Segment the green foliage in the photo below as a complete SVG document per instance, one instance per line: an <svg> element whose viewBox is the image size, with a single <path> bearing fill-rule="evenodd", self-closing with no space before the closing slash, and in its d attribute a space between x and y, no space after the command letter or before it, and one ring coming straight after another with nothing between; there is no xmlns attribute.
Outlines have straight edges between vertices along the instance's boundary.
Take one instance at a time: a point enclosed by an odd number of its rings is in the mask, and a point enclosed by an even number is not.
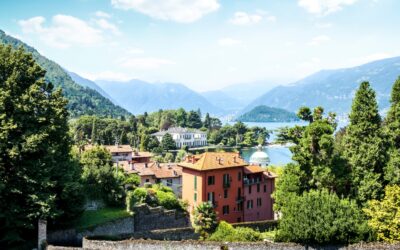
<svg viewBox="0 0 400 250"><path fill-rule="evenodd" d="M66 108L67 100L63 98L61 90L54 90L53 84L45 80L45 71L33 60L32 55L25 53L23 49L13 50L9 47L0 45L0 155L0 201L0 245L7 247L12 243L23 241L31 236L39 218L53 219L59 222L71 219L81 213L83 204L82 188L79 182L80 171L79 164L70 156L71 140L68 133L68 112ZM0 39L5 35L1 32Z"/></svg>
<svg viewBox="0 0 400 250"><path fill-rule="evenodd" d="M286 205L282 207L282 218L279 224L279 229L275 239L282 241L287 241L305 243L346 243L357 242L366 238L369 232L362 214L356 203L347 199L341 199L335 194L324 191L317 191L313 190L302 195L295 195L288 199Z"/></svg>
<svg viewBox="0 0 400 250"><path fill-rule="evenodd" d="M85 187L87 198L95 200L97 199L101 199L110 205L121 205L124 198L124 191L123 184L124 178L116 173L116 168L113 167L112 162L111 155L108 150L103 147L98 146L86 151L81 155L81 162L83 169L82 179Z"/></svg>
<svg viewBox="0 0 400 250"><path fill-rule="evenodd" d="M169 163L174 162L174 155L171 153L166 153L164 157L164 162Z"/></svg>
<svg viewBox="0 0 400 250"><path fill-rule="evenodd" d="M99 225L118 219L129 217L130 215L125 209L121 208L103 208L101 209L88 211L84 211L81 216L67 225L71 228L75 228L76 230L81 231L92 228Z"/></svg>
<svg viewBox="0 0 400 250"><path fill-rule="evenodd" d="M39 54L35 49L16 39L6 35L3 31L0 30L0 44L4 44L11 45L14 49L21 48L25 51L32 54L32 56L38 65L46 71L45 75L44 75L46 82L52 82L56 88L60 88L63 90L63 94L68 101L67 107L72 117L75 117L83 115L115 116L115 117L124 116L130 114L124 109L115 105L108 99L104 97L96 91L92 89L83 87L74 82L65 70L61 66Z"/></svg>
<svg viewBox="0 0 400 250"><path fill-rule="evenodd" d="M385 195L382 201L374 200L369 201L367 207L363 210L369 217L368 223L371 228L376 231L378 240L382 240L391 243L396 243L400 242L400 186L395 185L385 187Z"/></svg>
<svg viewBox="0 0 400 250"><path fill-rule="evenodd" d="M140 181L140 176L137 174L128 174L125 176L124 183L126 185L130 185L136 187L138 187L140 185L141 179Z"/></svg>
<svg viewBox="0 0 400 250"><path fill-rule="evenodd" d="M190 128L194 128L198 129L202 127L202 124L201 117L198 112L194 111L190 111L187 116L187 123L186 125Z"/></svg>
<svg viewBox="0 0 400 250"><path fill-rule="evenodd" d="M132 212L135 205L141 204L145 202L147 194L147 189L145 188L137 188L133 191L129 191L126 196L126 210L130 212Z"/></svg>
<svg viewBox="0 0 400 250"><path fill-rule="evenodd" d="M209 237L215 230L218 224L217 217L217 216L210 202L203 202L196 207L194 211L192 223L196 233L199 233L202 239L205 239Z"/></svg>
<svg viewBox="0 0 400 250"><path fill-rule="evenodd" d="M236 242L250 242L261 241L262 237L261 233L250 228L243 227L239 227L235 228L230 224L224 221L221 221L215 231L207 240L212 241Z"/></svg>
<svg viewBox="0 0 400 250"><path fill-rule="evenodd" d="M362 82L357 92L353 101L352 108L350 115L350 123L346 130L344 138L344 150L343 154L348 161L351 167L352 194L361 204L370 199L376 199L380 197L382 193L383 170L386 160L386 144L382 135L381 123L381 119L378 112L378 106L375 97L375 92L370 86L368 82Z"/></svg>
<svg viewBox="0 0 400 250"><path fill-rule="evenodd" d="M163 150L167 151L170 150L174 150L176 147L175 142L172 137L171 134L167 133L162 137L161 145L163 149Z"/></svg>
<svg viewBox="0 0 400 250"><path fill-rule="evenodd" d="M186 157L187 153L185 150L182 149L178 151L175 159L175 162L182 162L185 157Z"/></svg>
<svg viewBox="0 0 400 250"><path fill-rule="evenodd" d="M270 107L263 105L254 108L248 112L245 113L239 116L238 121L247 122L289 122L298 121L297 115L293 113L283 109Z"/></svg>
<svg viewBox="0 0 400 250"><path fill-rule="evenodd" d="M160 190L157 190L156 193L157 199L158 197L159 205L160 205L167 209L181 209L181 207L179 201L173 192L168 192Z"/></svg>

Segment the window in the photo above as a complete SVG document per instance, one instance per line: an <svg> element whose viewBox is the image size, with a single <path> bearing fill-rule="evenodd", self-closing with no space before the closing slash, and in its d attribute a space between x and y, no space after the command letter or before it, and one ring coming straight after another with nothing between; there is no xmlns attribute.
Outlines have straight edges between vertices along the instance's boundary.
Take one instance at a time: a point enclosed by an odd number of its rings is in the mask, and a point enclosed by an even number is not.
<svg viewBox="0 0 400 250"><path fill-rule="evenodd" d="M257 192L260 192L260 184L257 184Z"/></svg>
<svg viewBox="0 0 400 250"><path fill-rule="evenodd" d="M208 176L208 185L214 185L215 183L215 176Z"/></svg>
<svg viewBox="0 0 400 250"><path fill-rule="evenodd" d="M207 196L208 194L208 201L212 203L213 205L215 201L215 197L214 192L208 192Z"/></svg>
<svg viewBox="0 0 400 250"><path fill-rule="evenodd" d="M262 199L261 198L257 198L257 207L260 207L262 204Z"/></svg>
<svg viewBox="0 0 400 250"><path fill-rule="evenodd" d="M247 203L247 209L252 209L253 207L253 200L248 200Z"/></svg>
<svg viewBox="0 0 400 250"><path fill-rule="evenodd" d="M229 174L224 174L223 177L223 187L229 187L230 185L230 178Z"/></svg>
<svg viewBox="0 0 400 250"><path fill-rule="evenodd" d="M194 193L194 200L196 203L197 199L197 193Z"/></svg>
<svg viewBox="0 0 400 250"><path fill-rule="evenodd" d="M167 179L167 186L172 186L172 179Z"/></svg>
<svg viewBox="0 0 400 250"><path fill-rule="evenodd" d="M146 179L145 181L146 183L150 182L149 179Z"/></svg>
<svg viewBox="0 0 400 250"><path fill-rule="evenodd" d="M226 189L224 189L224 198L228 198L228 190Z"/></svg>
<svg viewBox="0 0 400 250"><path fill-rule="evenodd" d="M268 192L267 191L267 187L268 186L264 185L264 193Z"/></svg>
<svg viewBox="0 0 400 250"><path fill-rule="evenodd" d="M252 186L250 184L249 186L249 194L251 194L251 190Z"/></svg>
<svg viewBox="0 0 400 250"><path fill-rule="evenodd" d="M237 222L241 222L241 217L238 217L237 220Z"/></svg>
<svg viewBox="0 0 400 250"><path fill-rule="evenodd" d="M241 192L241 188L239 186L237 196L238 198L242 196Z"/></svg>
<svg viewBox="0 0 400 250"><path fill-rule="evenodd" d="M223 205L223 214L225 215L229 214L229 205L225 205L224 207Z"/></svg>
<svg viewBox="0 0 400 250"><path fill-rule="evenodd" d="M240 170L238 173L238 181L241 181L242 177L242 173Z"/></svg>
<svg viewBox="0 0 400 250"><path fill-rule="evenodd" d="M194 189L197 190L197 176L194 176Z"/></svg>

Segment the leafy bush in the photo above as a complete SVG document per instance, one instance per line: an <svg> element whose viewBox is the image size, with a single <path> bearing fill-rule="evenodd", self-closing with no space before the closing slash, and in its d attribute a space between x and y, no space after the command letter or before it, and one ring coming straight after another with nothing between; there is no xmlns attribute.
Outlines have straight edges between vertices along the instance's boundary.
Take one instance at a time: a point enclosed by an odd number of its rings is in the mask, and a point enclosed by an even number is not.
<svg viewBox="0 0 400 250"><path fill-rule="evenodd" d="M363 210L369 217L368 224L371 228L377 232L377 239L382 240L392 243L400 242L400 186L396 185L391 186L387 186L385 189L385 198L381 201L373 200L368 202L368 206Z"/></svg>
<svg viewBox="0 0 400 250"><path fill-rule="evenodd" d="M364 239L369 232L368 227L361 212L356 203L347 199L341 199L335 194L330 193L327 191L313 191L315 190L300 195L293 195L287 203L281 207L282 218L279 224L279 229L275 239L282 241L288 241L304 243L345 243L356 242Z"/></svg>
<svg viewBox="0 0 400 250"><path fill-rule="evenodd" d="M196 233L199 233L201 238L204 239L208 238L211 233L213 233L216 228L218 224L217 220L217 216L212 206L209 202L203 202L195 208L193 216L193 226L195 230Z"/></svg>
<svg viewBox="0 0 400 250"><path fill-rule="evenodd" d="M250 228L242 227L235 228L230 224L224 221L221 221L218 226L216 230L208 239L208 240L213 241L217 241L240 242L251 242L258 241L262 240L261 233Z"/></svg>
<svg viewBox="0 0 400 250"><path fill-rule="evenodd" d="M157 190L156 193L157 199L158 197L159 205L160 205L167 209L181 209L180 203L174 194L174 193L169 192L165 192L161 190Z"/></svg>
<svg viewBox="0 0 400 250"><path fill-rule="evenodd" d="M129 191L127 194L126 201L127 211L133 211L133 208L135 205L143 203L146 199L147 195L147 190L144 188L137 188L133 191Z"/></svg>

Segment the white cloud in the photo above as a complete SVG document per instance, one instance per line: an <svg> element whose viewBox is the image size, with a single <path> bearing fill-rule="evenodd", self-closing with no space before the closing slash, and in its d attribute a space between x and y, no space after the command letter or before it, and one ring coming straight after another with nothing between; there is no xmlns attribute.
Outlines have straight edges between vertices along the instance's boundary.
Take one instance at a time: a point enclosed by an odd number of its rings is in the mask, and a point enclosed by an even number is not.
<svg viewBox="0 0 400 250"><path fill-rule="evenodd" d="M105 12L101 11L96 11L95 14L97 17L102 18L111 18L111 15Z"/></svg>
<svg viewBox="0 0 400 250"><path fill-rule="evenodd" d="M116 35L120 35L121 33L117 27L113 24L111 23L107 20L103 18L99 19L96 19L95 22L100 28L104 30L108 30L112 32L112 33Z"/></svg>
<svg viewBox="0 0 400 250"><path fill-rule="evenodd" d="M221 46L231 46L241 44L241 42L242 41L231 38L222 38L218 40L218 44Z"/></svg>
<svg viewBox="0 0 400 250"><path fill-rule="evenodd" d="M21 26L23 33L30 34L34 34L39 36L41 40L51 46L59 48L67 48L76 45L81 45L86 46L95 44L101 42L103 38L100 30L93 28L84 21L75 17L66 15L55 15L52 19L51 24L46 27L44 24L47 20L41 16L34 17L26 20L21 20L17 23Z"/></svg>
<svg viewBox="0 0 400 250"><path fill-rule="evenodd" d="M139 48L131 48L126 51L130 54L143 54L144 52L144 50Z"/></svg>
<svg viewBox="0 0 400 250"><path fill-rule="evenodd" d="M298 5L303 8L310 13L318 15L327 15L331 13L336 12L340 10L345 6L348 6L353 4L358 1L356 0L298 0Z"/></svg>
<svg viewBox="0 0 400 250"><path fill-rule="evenodd" d="M298 67L299 68L302 70L306 71L304 72L309 72L317 70L320 66L321 60L318 58L314 57L307 61L305 61L299 64Z"/></svg>
<svg viewBox="0 0 400 250"><path fill-rule="evenodd" d="M375 53L360 57L356 58L350 59L348 64L346 64L352 66L356 66L360 65L374 61L392 57L396 55L389 53L381 52L379 53Z"/></svg>
<svg viewBox="0 0 400 250"><path fill-rule="evenodd" d="M255 14L249 14L245 12L236 12L235 14L234 12L234 17L229 20L229 22L236 25L240 25L255 24L260 22L263 18L261 15Z"/></svg>
<svg viewBox="0 0 400 250"><path fill-rule="evenodd" d="M276 16L271 16L273 15L267 17L267 21L272 22L276 22L277 20Z"/></svg>
<svg viewBox="0 0 400 250"><path fill-rule="evenodd" d="M127 68L135 70L145 70L156 69L164 65L172 65L176 63L174 62L166 59L149 57L145 57L143 58L130 58L124 59L119 63L121 67Z"/></svg>
<svg viewBox="0 0 400 250"><path fill-rule="evenodd" d="M331 23L316 23L315 26L316 28L323 29L327 29L332 27L334 25Z"/></svg>
<svg viewBox="0 0 400 250"><path fill-rule="evenodd" d="M220 5L219 6L218 0L111 0L113 7L126 10L134 10L149 16L153 18L164 20L170 20L178 22L187 23L195 21L199 19L203 16L218 9Z"/></svg>
<svg viewBox="0 0 400 250"><path fill-rule="evenodd" d="M322 44L323 43L327 42L331 40L331 38L325 35L319 35L321 36L317 36L312 39L309 43L309 45L314 46L318 46Z"/></svg>

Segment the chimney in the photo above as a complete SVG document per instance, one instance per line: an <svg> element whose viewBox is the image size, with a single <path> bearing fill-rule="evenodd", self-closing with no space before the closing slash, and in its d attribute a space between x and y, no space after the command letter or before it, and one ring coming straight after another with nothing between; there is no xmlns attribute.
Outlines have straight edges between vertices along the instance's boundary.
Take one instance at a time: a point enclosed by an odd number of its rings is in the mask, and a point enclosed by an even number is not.
<svg viewBox="0 0 400 250"><path fill-rule="evenodd" d="M237 163L236 160L236 156L233 157L233 162L236 163Z"/></svg>
<svg viewBox="0 0 400 250"><path fill-rule="evenodd" d="M145 164L145 168L148 168L148 164L146 162Z"/></svg>
<svg viewBox="0 0 400 250"><path fill-rule="evenodd" d="M174 170L173 172L174 176L177 176L177 172Z"/></svg>

